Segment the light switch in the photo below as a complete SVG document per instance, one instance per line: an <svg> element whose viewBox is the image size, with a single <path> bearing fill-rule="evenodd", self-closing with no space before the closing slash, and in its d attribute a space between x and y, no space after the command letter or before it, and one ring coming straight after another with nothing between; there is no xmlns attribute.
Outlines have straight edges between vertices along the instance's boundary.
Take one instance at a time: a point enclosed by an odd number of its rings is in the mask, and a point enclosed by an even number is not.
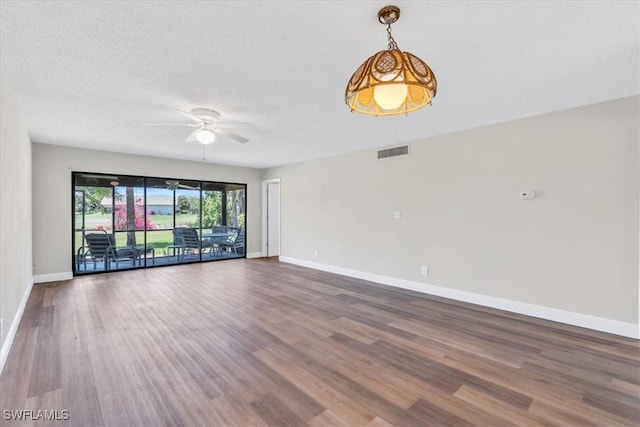
<svg viewBox="0 0 640 427"><path fill-rule="evenodd" d="M394 211L393 214L393 218L396 219L400 219L401 217L401 212L399 211Z"/></svg>

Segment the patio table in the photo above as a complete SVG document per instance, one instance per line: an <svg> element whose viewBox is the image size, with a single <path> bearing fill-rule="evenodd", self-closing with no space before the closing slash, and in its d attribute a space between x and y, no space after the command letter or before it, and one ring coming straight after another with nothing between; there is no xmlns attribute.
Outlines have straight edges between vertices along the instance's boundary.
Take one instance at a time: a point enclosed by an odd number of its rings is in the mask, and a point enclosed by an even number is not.
<svg viewBox="0 0 640 427"><path fill-rule="evenodd" d="M212 254L215 250L214 246L216 243L220 243L226 241L230 238L235 236L236 234L237 233L229 232L216 232L214 233L203 233L202 236L203 239L207 238L211 240Z"/></svg>

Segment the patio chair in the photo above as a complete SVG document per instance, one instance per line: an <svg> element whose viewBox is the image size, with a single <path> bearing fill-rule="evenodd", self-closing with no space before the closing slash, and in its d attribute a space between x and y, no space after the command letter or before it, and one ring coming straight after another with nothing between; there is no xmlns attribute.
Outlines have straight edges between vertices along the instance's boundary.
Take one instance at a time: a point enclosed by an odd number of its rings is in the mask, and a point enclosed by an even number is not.
<svg viewBox="0 0 640 427"><path fill-rule="evenodd" d="M134 247L127 247L117 248L113 234L109 234L103 230L97 230L90 232L83 232L84 238L87 244L88 249L83 254L83 260L86 268L86 260L93 260L95 270L98 262L104 262L105 270L110 270L110 261L115 261L117 270L119 261L124 260L131 260L133 264L140 255L141 249Z"/></svg>
<svg viewBox="0 0 640 427"><path fill-rule="evenodd" d="M206 238L201 241L195 228L178 227L173 230L174 238L174 245L181 246L185 249L196 249L200 252L204 248L208 248L212 251L212 244L211 239Z"/></svg>
<svg viewBox="0 0 640 427"><path fill-rule="evenodd" d="M228 241L219 243L220 247L236 253L237 254L244 254L245 238L245 228L240 228L236 237Z"/></svg>

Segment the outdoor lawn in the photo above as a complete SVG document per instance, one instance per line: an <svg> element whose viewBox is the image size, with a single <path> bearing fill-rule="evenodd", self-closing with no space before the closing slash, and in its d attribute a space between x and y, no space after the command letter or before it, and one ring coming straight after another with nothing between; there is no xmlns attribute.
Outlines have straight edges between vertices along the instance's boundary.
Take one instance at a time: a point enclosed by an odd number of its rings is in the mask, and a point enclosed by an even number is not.
<svg viewBox="0 0 640 427"><path fill-rule="evenodd" d="M109 213L85 213L85 229L90 230L95 229L111 227L112 215ZM173 229L173 215L147 215L148 221L152 223L155 227L154 229ZM176 226L189 226L198 227L199 218L198 214L183 214L177 213L175 217L176 221ZM77 228L82 228L82 213L76 213L75 223Z"/></svg>
<svg viewBox="0 0 640 427"><path fill-rule="evenodd" d="M154 228L147 230L147 247L155 249L157 255L164 254L164 248L173 244L173 215L147 215L148 223L150 222ZM91 213L85 214L85 228L87 231L92 230L103 229L111 233L111 224L112 218L111 214ZM198 228L199 218L198 214L175 214L175 226L186 226ZM116 246L121 247L126 246L127 238L127 232L115 231ZM76 231L75 236L75 251L83 245L82 231ZM136 234L136 246L144 246L144 232L139 230ZM82 228L82 214L76 214L76 228Z"/></svg>

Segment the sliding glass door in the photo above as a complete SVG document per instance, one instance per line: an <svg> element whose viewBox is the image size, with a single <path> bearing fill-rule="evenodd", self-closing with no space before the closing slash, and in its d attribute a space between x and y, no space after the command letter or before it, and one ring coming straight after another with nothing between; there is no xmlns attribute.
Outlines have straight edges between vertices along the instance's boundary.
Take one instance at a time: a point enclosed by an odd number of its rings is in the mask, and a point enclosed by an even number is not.
<svg viewBox="0 0 640 427"><path fill-rule="evenodd" d="M214 182L148 177L73 172L73 209L74 273L78 274L216 260L240 258L245 256L245 239L246 185Z"/></svg>

